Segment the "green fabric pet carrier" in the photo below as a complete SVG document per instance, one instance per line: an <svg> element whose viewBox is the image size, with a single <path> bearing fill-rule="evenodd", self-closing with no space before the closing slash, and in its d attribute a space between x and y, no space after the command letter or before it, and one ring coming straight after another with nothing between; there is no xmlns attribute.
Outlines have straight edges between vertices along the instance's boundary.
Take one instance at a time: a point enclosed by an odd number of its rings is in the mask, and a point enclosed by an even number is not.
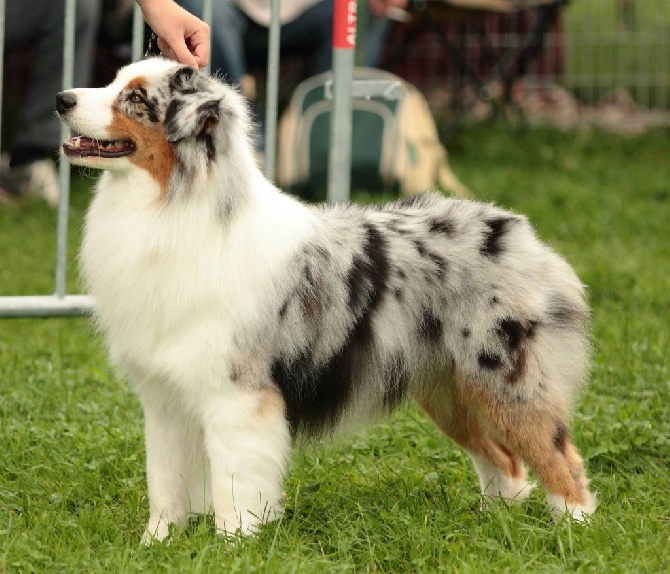
<svg viewBox="0 0 670 574"><path fill-rule="evenodd" d="M449 169L446 151L439 141L438 133L426 100L416 88L390 73L375 69L355 68L354 75L356 90L352 105L351 183L353 189L392 189L408 195L441 187L458 195L466 195L467 191ZM277 171L277 182L283 188L309 198L324 197L326 188L330 139L332 100L329 96L332 74L328 72L305 80L297 87L279 125ZM386 89L370 89L370 95L366 94L366 85L386 86Z"/></svg>

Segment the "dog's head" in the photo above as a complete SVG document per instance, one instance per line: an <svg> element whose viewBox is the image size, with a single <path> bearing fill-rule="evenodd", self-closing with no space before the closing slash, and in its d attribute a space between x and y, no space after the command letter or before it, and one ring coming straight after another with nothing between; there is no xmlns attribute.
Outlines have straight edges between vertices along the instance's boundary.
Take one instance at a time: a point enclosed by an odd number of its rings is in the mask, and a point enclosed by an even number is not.
<svg viewBox="0 0 670 574"><path fill-rule="evenodd" d="M141 168L150 173L167 194L170 180L178 170L182 175L204 173L235 141L247 146L249 125L246 103L236 90L196 70L162 58L150 58L122 68L112 83L104 88L76 89L60 92L55 99L59 118L75 132L63 145L63 152L73 164L104 169L115 172Z"/></svg>

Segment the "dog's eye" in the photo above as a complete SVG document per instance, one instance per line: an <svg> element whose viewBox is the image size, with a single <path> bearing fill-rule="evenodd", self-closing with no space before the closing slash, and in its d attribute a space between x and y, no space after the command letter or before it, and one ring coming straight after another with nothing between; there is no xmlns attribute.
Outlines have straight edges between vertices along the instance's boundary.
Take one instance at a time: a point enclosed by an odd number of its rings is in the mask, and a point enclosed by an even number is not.
<svg viewBox="0 0 670 574"><path fill-rule="evenodd" d="M142 103L144 100L142 96L139 93L135 92L131 94L129 100L133 103Z"/></svg>

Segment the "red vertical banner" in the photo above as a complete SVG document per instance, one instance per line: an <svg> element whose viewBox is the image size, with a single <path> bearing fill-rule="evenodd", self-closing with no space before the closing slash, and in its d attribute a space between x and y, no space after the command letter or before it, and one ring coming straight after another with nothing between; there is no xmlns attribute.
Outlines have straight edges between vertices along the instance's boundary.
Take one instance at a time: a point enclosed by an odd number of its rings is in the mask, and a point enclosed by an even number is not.
<svg viewBox="0 0 670 574"><path fill-rule="evenodd" d="M334 0L333 38L333 48L340 49L348 49L352 50L355 48L356 34L357 10L357 0Z"/></svg>

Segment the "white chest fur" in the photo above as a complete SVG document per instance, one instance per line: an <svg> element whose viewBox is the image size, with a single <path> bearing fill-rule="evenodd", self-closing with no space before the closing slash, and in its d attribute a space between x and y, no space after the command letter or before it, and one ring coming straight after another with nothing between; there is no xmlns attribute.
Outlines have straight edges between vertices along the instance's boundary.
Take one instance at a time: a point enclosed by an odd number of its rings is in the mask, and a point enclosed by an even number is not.
<svg viewBox="0 0 670 574"><path fill-rule="evenodd" d="M235 339L246 336L277 301L282 288L281 273L286 261L313 232L312 216L303 206L265 186L257 193L263 193L262 202L252 195L243 199L227 220L223 220L213 205L207 203L210 193L165 205L156 202L151 182L113 178L105 174L87 216L81 259L83 274L90 292L97 300L97 318L106 336L113 359L140 381L157 377L175 381L191 380L212 381L218 378L213 371L225 369L229 350Z"/></svg>

